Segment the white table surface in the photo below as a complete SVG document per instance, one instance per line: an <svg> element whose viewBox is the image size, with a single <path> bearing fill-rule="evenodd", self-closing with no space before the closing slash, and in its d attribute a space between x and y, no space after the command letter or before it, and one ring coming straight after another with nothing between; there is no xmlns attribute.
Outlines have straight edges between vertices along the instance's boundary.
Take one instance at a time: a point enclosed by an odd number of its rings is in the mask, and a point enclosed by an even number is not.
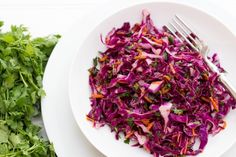
<svg viewBox="0 0 236 157"><path fill-rule="evenodd" d="M11 0L3 1L5 0L0 0L0 20L4 21L5 25L2 30L8 29L11 24L17 25L22 24L28 27L33 36L42 36L50 34L65 34L72 25L78 20L83 18L84 16L97 7L105 6L103 5L112 0L19 0ZM226 23L226 24L236 35L236 1L232 0L194 0L183 0L190 4L194 4L200 8L207 10ZM236 143L230 150L225 153L222 157L231 157L235 156L236 152ZM131 0L126 0L126 3L132 3L136 0ZM135 1L146 1L144 0L137 0ZM224 16L220 15L224 12ZM39 123L43 123L40 120ZM230 15L226 17L225 15Z"/></svg>

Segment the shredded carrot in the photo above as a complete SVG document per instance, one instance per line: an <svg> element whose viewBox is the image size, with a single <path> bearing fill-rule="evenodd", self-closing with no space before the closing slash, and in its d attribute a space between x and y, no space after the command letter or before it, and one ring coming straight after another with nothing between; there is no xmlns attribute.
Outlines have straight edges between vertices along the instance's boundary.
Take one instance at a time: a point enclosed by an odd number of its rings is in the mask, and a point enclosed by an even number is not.
<svg viewBox="0 0 236 157"><path fill-rule="evenodd" d="M92 93L91 98L95 98L99 99L105 97L101 94L93 94Z"/></svg>
<svg viewBox="0 0 236 157"><path fill-rule="evenodd" d="M184 148L184 154L186 154L189 141L187 139L187 141Z"/></svg>
<svg viewBox="0 0 236 157"><path fill-rule="evenodd" d="M164 87L161 89L161 93L164 94L168 92L169 92L170 88L166 87Z"/></svg>
<svg viewBox="0 0 236 157"><path fill-rule="evenodd" d="M217 100L211 97L209 98L214 109L218 112L219 112L219 108Z"/></svg>
<svg viewBox="0 0 236 157"><path fill-rule="evenodd" d="M185 95L185 93L184 89L179 89L178 91L181 95Z"/></svg>
<svg viewBox="0 0 236 157"><path fill-rule="evenodd" d="M164 79L168 81L172 80L171 79L171 77L167 75L163 76Z"/></svg>
<svg viewBox="0 0 236 157"><path fill-rule="evenodd" d="M101 62L103 62L109 57L106 55L101 58L99 58L100 63Z"/></svg>
<svg viewBox="0 0 236 157"><path fill-rule="evenodd" d="M113 64L117 65L121 64L121 61L117 61Z"/></svg>
<svg viewBox="0 0 236 157"><path fill-rule="evenodd" d="M145 90L142 88L140 88L141 90L142 95L145 94Z"/></svg>
<svg viewBox="0 0 236 157"><path fill-rule="evenodd" d="M144 125L149 126L147 125L151 122L150 121L149 119L142 119L141 121Z"/></svg>
<svg viewBox="0 0 236 157"><path fill-rule="evenodd" d="M181 154L182 155L186 154L189 142L187 139L185 146L181 149L180 155Z"/></svg>
<svg viewBox="0 0 236 157"><path fill-rule="evenodd" d="M151 99L146 96L144 96L145 100L149 102L149 103L153 103Z"/></svg>
<svg viewBox="0 0 236 157"><path fill-rule="evenodd" d="M205 73L203 73L202 76L204 80L208 80L209 78L207 74Z"/></svg>
<svg viewBox="0 0 236 157"><path fill-rule="evenodd" d="M176 72L172 64L169 64L171 72L174 74L176 73Z"/></svg>
<svg viewBox="0 0 236 157"><path fill-rule="evenodd" d="M116 33L116 34L123 35L125 35L127 33L123 31L119 31L117 32Z"/></svg>
<svg viewBox="0 0 236 157"><path fill-rule="evenodd" d="M127 139L133 135L134 131L129 131L125 137Z"/></svg>
<svg viewBox="0 0 236 157"><path fill-rule="evenodd" d="M222 126L219 126L223 129L225 129L227 126L226 120L225 122L224 120Z"/></svg>
<svg viewBox="0 0 236 157"><path fill-rule="evenodd" d="M162 39L157 39L153 37L151 39L158 44L162 45L163 41Z"/></svg>
<svg viewBox="0 0 236 157"><path fill-rule="evenodd" d="M124 80L119 80L118 82L121 84L128 84L128 82Z"/></svg>
<svg viewBox="0 0 236 157"><path fill-rule="evenodd" d="M209 103L210 102L209 99L203 96L200 97L201 99L202 100Z"/></svg>
<svg viewBox="0 0 236 157"><path fill-rule="evenodd" d="M140 54L142 54L142 50L141 49L137 49L137 52Z"/></svg>
<svg viewBox="0 0 236 157"><path fill-rule="evenodd" d="M148 30L146 26L145 26L142 31L142 34L145 35L146 34Z"/></svg>
<svg viewBox="0 0 236 157"><path fill-rule="evenodd" d="M147 129L147 130L151 130L152 126L153 128L154 122L152 122L148 124Z"/></svg>
<svg viewBox="0 0 236 157"><path fill-rule="evenodd" d="M138 31L140 28L140 24L136 23L136 25L135 23L131 30L134 32Z"/></svg>
<svg viewBox="0 0 236 157"><path fill-rule="evenodd" d="M197 136L197 135L194 128L192 128L192 132L193 136Z"/></svg>
<svg viewBox="0 0 236 157"><path fill-rule="evenodd" d="M180 140L180 133L178 133L177 140L178 143Z"/></svg>
<svg viewBox="0 0 236 157"><path fill-rule="evenodd" d="M223 127L224 129L228 126L227 125L226 121L223 121Z"/></svg>
<svg viewBox="0 0 236 157"><path fill-rule="evenodd" d="M137 60L145 59L147 57L140 55L136 56L133 58Z"/></svg>
<svg viewBox="0 0 236 157"><path fill-rule="evenodd" d="M134 59L138 60L139 59L145 59L146 57L145 55L144 57L142 50L138 49L137 48L137 53L138 51L139 55L134 57Z"/></svg>
<svg viewBox="0 0 236 157"><path fill-rule="evenodd" d="M95 120L87 116L86 115L86 119L89 121L93 122L94 124Z"/></svg>

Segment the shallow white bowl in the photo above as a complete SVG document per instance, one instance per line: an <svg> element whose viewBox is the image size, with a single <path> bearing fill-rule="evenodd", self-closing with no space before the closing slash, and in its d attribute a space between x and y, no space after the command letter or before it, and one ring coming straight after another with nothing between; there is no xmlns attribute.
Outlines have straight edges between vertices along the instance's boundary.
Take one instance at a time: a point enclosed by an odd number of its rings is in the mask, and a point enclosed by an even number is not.
<svg viewBox="0 0 236 157"><path fill-rule="evenodd" d="M98 51L106 49L100 41L100 34L106 35L113 27L120 27L125 22L129 22L133 24L141 21L141 13L143 9L147 9L151 13L151 17L158 28L168 23L173 16L177 14L190 24L191 28L195 29L202 39L207 42L212 52L218 52L222 64L228 72L229 79L236 79L236 71L234 68L234 58L236 58L236 38L222 23L212 16L195 8L181 4L162 2L154 2L150 3L146 3L137 5L121 10L118 12L113 14L108 18L94 28L84 41L80 47L77 55L74 59L71 69L69 79L69 92L70 102L75 119L81 130L89 141L100 151L105 155L109 157L147 157L152 156L142 149L136 148L126 144L121 140L117 141L114 137L114 134L110 133L110 129L106 126L102 128L98 129L93 128L90 122L86 121L86 115L90 110L90 103L89 98L90 94L90 90L88 82L88 78L89 74L87 70L92 66L92 59L98 55ZM212 156L217 157L226 151L236 140L236 112L232 110L227 117L228 127L219 134L214 137L210 137L207 145L203 153L198 156L207 157Z"/></svg>

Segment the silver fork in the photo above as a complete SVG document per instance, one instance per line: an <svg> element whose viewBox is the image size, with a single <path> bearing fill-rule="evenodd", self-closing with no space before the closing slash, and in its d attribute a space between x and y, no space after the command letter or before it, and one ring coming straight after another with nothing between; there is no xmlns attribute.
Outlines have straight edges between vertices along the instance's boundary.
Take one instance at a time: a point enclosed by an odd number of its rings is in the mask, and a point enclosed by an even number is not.
<svg viewBox="0 0 236 157"><path fill-rule="evenodd" d="M175 15L173 19L166 27L176 38L182 42L187 42L191 47L193 49L198 52L200 52L203 58L212 71L217 73L219 75L219 79L222 83L228 90L234 98L235 100L236 98L236 90L230 82L226 77L224 73L221 73L218 69L207 57L207 55L209 51L209 47L204 42L204 41L199 38L190 28L181 18L176 15Z"/></svg>

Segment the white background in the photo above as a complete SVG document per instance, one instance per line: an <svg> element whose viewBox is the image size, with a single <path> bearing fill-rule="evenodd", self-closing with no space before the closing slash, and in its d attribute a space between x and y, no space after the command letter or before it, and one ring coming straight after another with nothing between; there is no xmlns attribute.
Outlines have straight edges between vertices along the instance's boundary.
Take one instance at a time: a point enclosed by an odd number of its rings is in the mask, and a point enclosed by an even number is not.
<svg viewBox="0 0 236 157"><path fill-rule="evenodd" d="M28 28L34 37L38 36L42 36L50 34L65 34L70 27L78 20L83 18L87 14L91 12L98 7L104 7L107 2L112 0L6 0L0 0L0 20L4 21L5 24L4 29L8 29L11 24L18 25L22 24L28 27ZM218 7L212 12L220 12L225 13L231 15L230 18L234 21L230 23L229 27L233 28L236 24L236 1L232 0L205 0L204 3L211 5L215 5ZM224 157L231 157L235 156L236 152L236 144L232 149L225 154ZM204 0L188 0L188 3L196 4ZM134 0L126 0L126 2L128 1L131 3L136 1ZM214 6L210 6L208 7L214 8ZM235 33L236 35L236 29L234 29ZM146 1L144 0L137 0L140 1ZM234 16L234 18L231 17Z"/></svg>
<svg viewBox="0 0 236 157"><path fill-rule="evenodd" d="M4 1L6 0L0 0L0 20L3 20L5 23L5 28L12 24L23 24L28 27L34 36L45 35L49 34L56 33L64 34L70 27L73 23L88 13L92 11L95 7L101 6L107 2L113 0L10 0ZM215 10L221 12L226 12L236 17L236 1L232 0L207 0L219 6L218 7L223 9ZM188 2L193 3L197 3L202 0L188 0ZM141 1L142 0L125 0L131 2ZM120 0L118 1L124 1Z"/></svg>

